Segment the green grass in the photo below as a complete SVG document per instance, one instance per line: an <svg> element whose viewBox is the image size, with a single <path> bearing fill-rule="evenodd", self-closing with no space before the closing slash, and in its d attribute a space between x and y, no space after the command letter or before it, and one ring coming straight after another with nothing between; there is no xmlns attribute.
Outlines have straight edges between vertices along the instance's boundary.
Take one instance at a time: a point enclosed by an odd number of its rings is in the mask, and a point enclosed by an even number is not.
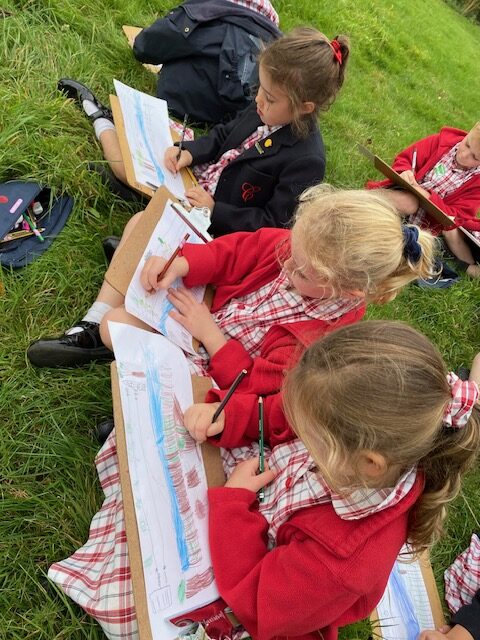
<svg viewBox="0 0 480 640"><path fill-rule="evenodd" d="M96 421L111 413L108 366L99 365L77 371L34 370L26 362L25 351L31 339L61 332L80 317L94 297L105 270L100 241L106 234L119 233L133 210L113 197L86 168L87 161L102 158L89 123L75 106L66 102L56 91L56 81L64 75L84 80L104 101L112 90L113 76L146 92L154 92L155 79L135 61L121 32L121 24L150 25L159 10L169 8L173 3L142 0L112 0L106 4L87 0L6 0L1 7L14 15L0 21L3 33L0 43L0 181L13 177L38 180L75 196L76 206L67 226L44 257L17 273L4 273L6 293L0 300L1 345L0 358L0 491L0 640L24 639L69 640L102 638L100 627L49 583L45 575L50 564L69 555L86 540L90 519L102 501L92 462L97 448L92 432ZM327 3L278 0L283 30L300 23L317 26L330 36L345 32L351 36L352 53L347 80L339 100L323 118L322 128L328 151L328 180L337 186L360 187L373 172L355 149L356 142L371 142L374 149L388 160L409 142L431 133L448 124L468 129L478 118L478 50L479 28L439 0L429 2L342 0ZM450 290L426 292L412 286L390 305L369 310L369 317L395 318L411 322L436 342L452 369L470 362L479 347L480 284L464 280ZM443 570L466 545L479 520L478 471L471 474L450 512L446 537L433 551L434 569L440 585ZM342 634L346 638L367 638L369 626L361 622Z"/></svg>

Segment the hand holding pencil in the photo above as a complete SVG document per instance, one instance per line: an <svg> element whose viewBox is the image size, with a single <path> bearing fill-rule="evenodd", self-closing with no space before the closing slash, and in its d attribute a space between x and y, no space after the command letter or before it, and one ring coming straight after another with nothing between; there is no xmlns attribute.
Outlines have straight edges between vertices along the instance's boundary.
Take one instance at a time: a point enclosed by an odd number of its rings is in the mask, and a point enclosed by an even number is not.
<svg viewBox="0 0 480 640"><path fill-rule="evenodd" d="M152 293L160 289L168 289L173 282L179 277L183 278L188 274L189 268L188 261L183 257L178 256L181 249L187 240L190 234L186 234L179 246L168 260L160 256L152 256L147 259L140 275L140 282L145 290Z"/></svg>

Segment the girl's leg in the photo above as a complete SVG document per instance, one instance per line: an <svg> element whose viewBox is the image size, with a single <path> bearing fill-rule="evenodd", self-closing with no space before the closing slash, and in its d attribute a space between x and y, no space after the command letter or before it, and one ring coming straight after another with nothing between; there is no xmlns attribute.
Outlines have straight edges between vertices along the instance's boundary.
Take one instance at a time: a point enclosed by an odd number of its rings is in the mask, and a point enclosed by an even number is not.
<svg viewBox="0 0 480 640"><path fill-rule="evenodd" d="M115 176L120 180L125 183L127 182L127 178L117 133L115 129L109 129L102 132L99 136L99 141L102 148L103 154Z"/></svg>
<svg viewBox="0 0 480 640"><path fill-rule="evenodd" d="M448 247L455 257L456 257L462 262L466 263L467 266L466 271L467 275L474 278L480 278L480 266L475 263L475 259L471 250L461 233L457 228L449 231L443 231L443 236Z"/></svg>
<svg viewBox="0 0 480 640"><path fill-rule="evenodd" d="M83 318L61 336L50 338L41 338L32 343L28 348L27 355L31 363L38 367L66 367L84 365L93 361L112 360L111 350L103 345L100 335L100 323L105 315L114 308L119 307L124 304L124 296L112 287L105 279L95 301ZM141 212L131 218L125 227L119 247L123 245L141 217Z"/></svg>
<svg viewBox="0 0 480 640"><path fill-rule="evenodd" d="M112 350L112 342L110 336L108 325L108 321L118 322L146 330L151 332L155 332L153 328L131 314L127 312L124 306L120 306L107 312L100 323L100 336L104 345L109 349Z"/></svg>

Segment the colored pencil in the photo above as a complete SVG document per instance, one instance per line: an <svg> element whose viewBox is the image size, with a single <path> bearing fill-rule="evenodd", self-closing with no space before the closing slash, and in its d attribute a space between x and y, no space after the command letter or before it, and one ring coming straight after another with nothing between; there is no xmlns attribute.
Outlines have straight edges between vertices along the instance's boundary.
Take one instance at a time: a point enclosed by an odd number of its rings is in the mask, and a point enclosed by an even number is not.
<svg viewBox="0 0 480 640"><path fill-rule="evenodd" d="M170 267L174 260L178 255L185 243L191 235L187 233L177 248L167 262L159 275L157 280L160 281L164 278L167 271L169 267Z"/></svg>
<svg viewBox="0 0 480 640"><path fill-rule="evenodd" d="M258 399L259 427L259 472L263 473L265 469L264 444L264 414L263 399L261 395ZM263 486L258 493L258 497L260 504L265 500L265 494Z"/></svg>
<svg viewBox="0 0 480 640"><path fill-rule="evenodd" d="M412 162L412 172L415 173L417 160L417 149L414 149L413 153Z"/></svg>
<svg viewBox="0 0 480 640"><path fill-rule="evenodd" d="M219 406L215 412L212 418L212 423L214 423L218 418L220 414L223 410L228 401L242 380L247 374L247 370L243 369L237 376L233 382L227 393L221 402Z"/></svg>
<svg viewBox="0 0 480 640"><path fill-rule="evenodd" d="M188 219L182 212L176 203L172 203L171 206L172 208L187 226L199 237L206 243L209 241Z"/></svg>
<svg viewBox="0 0 480 640"><path fill-rule="evenodd" d="M188 114L184 114L183 126L181 136L178 148L178 152L176 158L176 162L178 162L181 156L181 152L182 152L185 134L188 120Z"/></svg>
<svg viewBox="0 0 480 640"><path fill-rule="evenodd" d="M34 235L42 242L44 242L44 238L40 232L37 228L35 224L25 211L22 215L22 216L29 226Z"/></svg>

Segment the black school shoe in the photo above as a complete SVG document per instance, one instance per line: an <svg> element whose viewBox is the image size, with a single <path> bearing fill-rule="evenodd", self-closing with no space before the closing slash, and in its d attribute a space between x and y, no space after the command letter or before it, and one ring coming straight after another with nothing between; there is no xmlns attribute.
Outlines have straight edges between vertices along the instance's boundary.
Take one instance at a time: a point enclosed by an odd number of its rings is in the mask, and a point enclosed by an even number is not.
<svg viewBox="0 0 480 640"><path fill-rule="evenodd" d="M80 321L73 326L83 329L71 335L64 334L56 338L46 338L33 342L27 350L27 356L33 366L54 368L61 367L73 367L82 366L97 361L112 361L114 357L113 352L103 345L100 337L99 324L85 321Z"/></svg>
<svg viewBox="0 0 480 640"><path fill-rule="evenodd" d="M99 443L103 445L114 428L114 419L107 419L97 424L96 429L96 437Z"/></svg>
<svg viewBox="0 0 480 640"><path fill-rule="evenodd" d="M99 118L106 118L113 122L113 116L111 110L100 102L87 86L73 79L67 78L63 78L58 81L57 88L60 92L64 93L67 97L74 100L79 105L82 110L86 114L83 108L83 101L87 100L91 102L97 107L97 111L87 117L93 122Z"/></svg>

